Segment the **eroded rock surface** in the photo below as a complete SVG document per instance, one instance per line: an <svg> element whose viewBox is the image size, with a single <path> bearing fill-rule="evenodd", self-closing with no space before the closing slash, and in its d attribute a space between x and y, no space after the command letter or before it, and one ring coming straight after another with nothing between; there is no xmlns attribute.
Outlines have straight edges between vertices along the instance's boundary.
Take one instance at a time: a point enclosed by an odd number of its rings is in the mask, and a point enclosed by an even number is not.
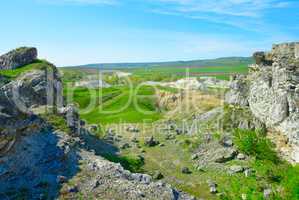
<svg viewBox="0 0 299 200"><path fill-rule="evenodd" d="M232 81L231 89L226 102L242 106L247 106L247 101L250 109L254 116L264 123L269 128L273 128L277 131L286 135L293 147L292 155L289 155L289 159L294 162L299 162L299 58L298 54L299 48L299 43L282 43L284 44L273 45L272 51L266 53L262 52L258 52L253 55L257 63L250 66L250 70L248 76L237 79Z"/></svg>
<svg viewBox="0 0 299 200"><path fill-rule="evenodd" d="M28 47L23 47L16 49L9 52L1 56L0 57L0 69L15 69L24 65L26 65L31 63L37 59L37 50L36 48Z"/></svg>

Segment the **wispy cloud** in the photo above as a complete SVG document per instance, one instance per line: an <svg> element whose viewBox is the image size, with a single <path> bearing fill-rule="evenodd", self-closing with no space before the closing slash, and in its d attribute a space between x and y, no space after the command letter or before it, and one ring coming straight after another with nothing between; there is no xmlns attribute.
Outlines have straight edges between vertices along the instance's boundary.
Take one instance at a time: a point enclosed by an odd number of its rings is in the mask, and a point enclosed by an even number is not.
<svg viewBox="0 0 299 200"><path fill-rule="evenodd" d="M210 1L202 0L153 0L163 4L167 4L170 6L169 8L177 12L188 13L207 13L219 15L237 16L246 17L258 17L262 16L264 11L268 9L279 8L285 8L291 5L293 3L288 1L274 0L208 0Z"/></svg>
<svg viewBox="0 0 299 200"><path fill-rule="evenodd" d="M57 4L64 4L81 5L118 5L120 2L117 0L35 0L42 3Z"/></svg>
<svg viewBox="0 0 299 200"><path fill-rule="evenodd" d="M287 0L208 0L210 1L204 0L147 0L153 3L154 8L150 11L158 14L178 16L205 21L216 24L229 26L232 27L247 31L251 31L261 33L273 34L273 32L278 33L280 30L271 22L264 20L270 15L268 13L276 10L285 11L290 8L299 8L299 2Z"/></svg>

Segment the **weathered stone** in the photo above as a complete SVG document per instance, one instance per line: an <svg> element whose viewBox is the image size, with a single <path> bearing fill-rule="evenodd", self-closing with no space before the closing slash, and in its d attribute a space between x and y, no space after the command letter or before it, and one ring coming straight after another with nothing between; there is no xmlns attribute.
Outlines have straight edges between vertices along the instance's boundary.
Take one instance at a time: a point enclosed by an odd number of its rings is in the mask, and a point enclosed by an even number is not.
<svg viewBox="0 0 299 200"><path fill-rule="evenodd" d="M139 140L135 137L130 141L134 143L139 143Z"/></svg>
<svg viewBox="0 0 299 200"><path fill-rule="evenodd" d="M229 168L229 173L231 174L240 173L244 171L244 168L242 166L236 165L234 165Z"/></svg>
<svg viewBox="0 0 299 200"><path fill-rule="evenodd" d="M140 131L138 128L131 126L130 126L126 129L128 132L137 133Z"/></svg>
<svg viewBox="0 0 299 200"><path fill-rule="evenodd" d="M37 59L37 50L36 48L22 47L17 49L16 49L9 52L1 56L0 57L0 70L3 69L15 69L17 68L31 63Z"/></svg>
<svg viewBox="0 0 299 200"><path fill-rule="evenodd" d="M74 187L70 187L68 190L68 192L73 193L78 193L79 191L78 187L76 186L72 186Z"/></svg>
<svg viewBox="0 0 299 200"><path fill-rule="evenodd" d="M241 160L245 160L246 158L246 156L244 154L240 153L237 155L237 159Z"/></svg>
<svg viewBox="0 0 299 200"><path fill-rule="evenodd" d="M90 125L89 124L88 130L93 133L97 132L98 130L98 125L94 124Z"/></svg>
<svg viewBox="0 0 299 200"><path fill-rule="evenodd" d="M245 106L247 106L249 105L248 100L248 86L249 88L248 82L244 76L243 75L240 75L232 77L232 79L230 83L230 90L225 96L225 101L230 104Z"/></svg>
<svg viewBox="0 0 299 200"><path fill-rule="evenodd" d="M151 182L152 178L151 176L144 174L134 173L133 175L132 173L132 178L136 181L140 182L144 184L149 184Z"/></svg>
<svg viewBox="0 0 299 200"><path fill-rule="evenodd" d="M250 177L253 173L254 171L252 169L248 168L249 169L245 169L244 173L245 177Z"/></svg>
<svg viewBox="0 0 299 200"><path fill-rule="evenodd" d="M263 194L265 199L270 199L272 192L272 190L270 189L264 189Z"/></svg>
<svg viewBox="0 0 299 200"><path fill-rule="evenodd" d="M176 138L177 137L173 134L167 134L165 138L165 140L172 140Z"/></svg>
<svg viewBox="0 0 299 200"><path fill-rule="evenodd" d="M192 160L194 160L198 159L198 154L193 154L191 157Z"/></svg>
<svg viewBox="0 0 299 200"><path fill-rule="evenodd" d="M187 174L191 174L192 173L188 167L183 167L181 170L182 173Z"/></svg>
<svg viewBox="0 0 299 200"><path fill-rule="evenodd" d="M159 171L156 171L154 175L153 174L153 178L156 180L159 180L164 178L163 174Z"/></svg>
<svg viewBox="0 0 299 200"><path fill-rule="evenodd" d="M215 181L209 180L207 182L210 189L210 193L215 194L217 193L217 183L213 182Z"/></svg>
<svg viewBox="0 0 299 200"><path fill-rule="evenodd" d="M159 141L156 141L152 135L150 138L149 138L145 141L145 145L149 147L153 147L159 144Z"/></svg>
<svg viewBox="0 0 299 200"><path fill-rule="evenodd" d="M126 149L131 147L129 143L125 143L123 144L122 144L120 148L122 149Z"/></svg>
<svg viewBox="0 0 299 200"><path fill-rule="evenodd" d="M233 142L231 138L226 136L224 137L220 140L220 143L225 147L232 147L233 146Z"/></svg>
<svg viewBox="0 0 299 200"><path fill-rule="evenodd" d="M222 151L221 153L223 153L218 155L215 157L215 162L218 163L224 163L234 159L236 156L238 152L234 149L230 149L226 151Z"/></svg>

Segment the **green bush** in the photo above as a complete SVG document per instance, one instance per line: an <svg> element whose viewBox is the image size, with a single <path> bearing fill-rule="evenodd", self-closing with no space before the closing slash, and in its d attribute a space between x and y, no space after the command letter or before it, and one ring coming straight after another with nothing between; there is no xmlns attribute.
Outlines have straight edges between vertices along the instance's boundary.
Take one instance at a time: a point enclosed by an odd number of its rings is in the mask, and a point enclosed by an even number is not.
<svg viewBox="0 0 299 200"><path fill-rule="evenodd" d="M144 164L144 159L140 157L122 156L120 156L112 154L106 154L102 156L112 162L119 163L127 170L128 170L135 173L138 172L143 172L142 167Z"/></svg>
<svg viewBox="0 0 299 200"><path fill-rule="evenodd" d="M257 159L262 160L268 160L273 162L274 163L278 163L279 161L279 157L278 157L276 152L275 152L273 143L268 139L267 139L262 131L256 131L248 130L236 129L234 132L234 142L238 147L239 150L248 155L255 156Z"/></svg>

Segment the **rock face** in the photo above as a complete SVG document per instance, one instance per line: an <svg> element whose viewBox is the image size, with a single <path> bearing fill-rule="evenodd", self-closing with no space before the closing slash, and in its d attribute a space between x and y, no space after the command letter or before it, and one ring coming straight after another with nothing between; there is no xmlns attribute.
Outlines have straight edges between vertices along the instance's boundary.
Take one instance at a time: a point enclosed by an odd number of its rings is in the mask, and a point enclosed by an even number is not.
<svg viewBox="0 0 299 200"><path fill-rule="evenodd" d="M243 106L248 106L248 86L246 78L244 75L240 75L236 76L233 76L230 83L230 89L231 89L226 95L226 102L230 104L235 104Z"/></svg>
<svg viewBox="0 0 299 200"><path fill-rule="evenodd" d="M46 70L36 70L28 72L22 75L15 80L10 82L6 84L0 88L0 121L3 125L6 121L7 123L8 118L14 118L21 113L26 113L30 112L30 108L45 105L53 105L60 104L62 107L62 84L59 77L58 73L55 67L49 65L49 69L53 69L52 73Z"/></svg>
<svg viewBox="0 0 299 200"><path fill-rule="evenodd" d="M250 109L254 116L267 125L267 128L272 128L279 132L283 133L288 139L293 148L293 154L289 155L291 160L295 162L299 162L299 43L285 43L283 44L273 45L272 51L266 53L262 52L258 52L253 55L257 63L250 66L250 70L247 77L242 77L237 80L233 80L231 89L226 102L243 106L247 106L247 101Z"/></svg>
<svg viewBox="0 0 299 200"><path fill-rule="evenodd" d="M31 63L37 59L37 50L36 48L28 47L22 47L11 51L1 56L0 57L0 69L15 69L24 65L30 64Z"/></svg>

